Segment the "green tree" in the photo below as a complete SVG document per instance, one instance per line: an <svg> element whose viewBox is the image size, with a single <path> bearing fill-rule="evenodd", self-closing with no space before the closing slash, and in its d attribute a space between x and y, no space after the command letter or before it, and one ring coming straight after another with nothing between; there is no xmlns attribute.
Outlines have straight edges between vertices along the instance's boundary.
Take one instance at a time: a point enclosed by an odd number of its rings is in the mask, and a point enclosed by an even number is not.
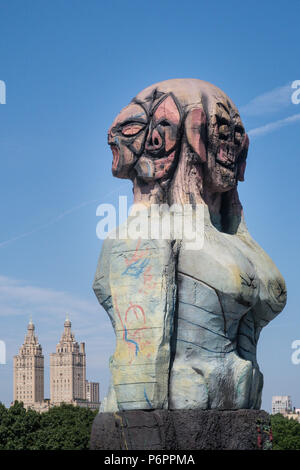
<svg viewBox="0 0 300 470"><path fill-rule="evenodd" d="M271 416L271 423L273 438L273 450L300 450L300 424L297 420L293 419L289 419L285 417L280 414L275 415Z"/></svg>
<svg viewBox="0 0 300 470"><path fill-rule="evenodd" d="M33 410L26 410L22 403L16 402L8 409L0 403L0 450L81 450L89 448L89 443L92 423L97 413L88 409L70 405L63 405L51 408L48 412L40 413Z"/></svg>
<svg viewBox="0 0 300 470"><path fill-rule="evenodd" d="M89 448L89 443L92 423L97 413L82 407L64 404L58 407L54 407L41 415L41 426L39 430L36 434L39 449L66 450L81 450Z"/></svg>
<svg viewBox="0 0 300 470"><path fill-rule="evenodd" d="M32 440L33 435L39 427L40 415L33 410L29 410L26 412L22 403L15 402L14 405L7 410L1 404L0 419L0 448L8 450L22 450L31 448Z"/></svg>

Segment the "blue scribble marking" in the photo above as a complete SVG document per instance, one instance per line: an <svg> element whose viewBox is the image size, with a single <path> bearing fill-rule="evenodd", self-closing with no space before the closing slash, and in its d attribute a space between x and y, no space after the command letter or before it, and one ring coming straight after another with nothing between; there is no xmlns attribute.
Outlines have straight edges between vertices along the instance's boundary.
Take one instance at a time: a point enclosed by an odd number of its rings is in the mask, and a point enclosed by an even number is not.
<svg viewBox="0 0 300 470"><path fill-rule="evenodd" d="M133 341L135 340L128 339L127 334L128 336L128 333L125 325L124 327L124 334L125 332L124 338L126 342L132 343L134 344L136 348L135 355L137 356L139 351L139 347L137 343L137 342Z"/></svg>
<svg viewBox="0 0 300 470"><path fill-rule="evenodd" d="M153 408L151 403L147 395L146 390L144 387L144 396L150 408Z"/></svg>
<svg viewBox="0 0 300 470"><path fill-rule="evenodd" d="M129 275L134 277L137 278L141 275L149 263L151 261L148 259L143 259L145 260L139 259L128 266L122 274L123 275Z"/></svg>

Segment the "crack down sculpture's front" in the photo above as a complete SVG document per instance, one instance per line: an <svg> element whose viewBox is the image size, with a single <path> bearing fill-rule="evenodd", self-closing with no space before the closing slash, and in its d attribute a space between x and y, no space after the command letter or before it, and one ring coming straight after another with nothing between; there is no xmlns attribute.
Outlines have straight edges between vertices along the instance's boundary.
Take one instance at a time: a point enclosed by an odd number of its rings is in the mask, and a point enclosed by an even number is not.
<svg viewBox="0 0 300 470"><path fill-rule="evenodd" d="M117 116L108 133L108 141L113 153L112 173L115 177L132 179L135 202L148 208L158 204L178 208L189 205L202 208L204 242L199 250L190 249L185 242L174 235L167 239L156 237L134 239L121 237L104 240L93 287L98 299L109 315L116 334L116 349L110 363L112 378L110 389L101 411L110 412L126 410L166 409L173 410L190 409L215 410L260 409L263 380L256 358L256 348L261 329L283 310L286 300L285 283L274 263L250 235L246 227L237 190L238 181L243 181L249 142L237 109L228 96L212 84L194 79L179 79L161 82L142 91Z"/></svg>

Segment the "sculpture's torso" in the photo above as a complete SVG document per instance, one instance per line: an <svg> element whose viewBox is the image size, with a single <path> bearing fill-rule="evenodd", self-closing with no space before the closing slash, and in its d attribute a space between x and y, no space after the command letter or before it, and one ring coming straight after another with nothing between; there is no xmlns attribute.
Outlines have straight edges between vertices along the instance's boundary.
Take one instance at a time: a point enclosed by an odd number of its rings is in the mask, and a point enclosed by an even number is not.
<svg viewBox="0 0 300 470"><path fill-rule="evenodd" d="M110 393L107 411L153 407L218 409L259 408L261 400L262 378L256 359L256 346L261 329L282 310L286 299L284 281L272 261L251 237L242 220L236 234L232 235L220 231L212 225L207 208L205 207L204 245L199 251L187 250L182 242L154 240L105 240L94 286L100 301L109 314L116 332L117 346L111 363L114 385Z"/></svg>
<svg viewBox="0 0 300 470"><path fill-rule="evenodd" d="M233 235L220 232L209 222L207 216L205 230L205 241L202 249L197 252L180 249L177 268L178 310L176 322L176 342L174 360L171 371L170 390L170 408L259 408L262 385L262 379L256 360L256 345L261 328L282 310L285 300L284 282L276 267L268 256L254 241L242 223L237 233Z"/></svg>

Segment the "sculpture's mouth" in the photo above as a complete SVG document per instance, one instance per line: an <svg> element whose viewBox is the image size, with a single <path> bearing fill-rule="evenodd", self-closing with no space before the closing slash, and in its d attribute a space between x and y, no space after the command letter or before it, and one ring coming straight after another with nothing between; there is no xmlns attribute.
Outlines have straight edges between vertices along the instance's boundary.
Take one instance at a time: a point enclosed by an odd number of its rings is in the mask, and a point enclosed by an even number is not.
<svg viewBox="0 0 300 470"><path fill-rule="evenodd" d="M217 154L216 158L216 162L220 165L228 170L233 172L236 170L236 166L237 160L235 157L233 152L226 149L221 146ZM229 149L232 150L234 149Z"/></svg>
<svg viewBox="0 0 300 470"><path fill-rule="evenodd" d="M216 161L218 164L230 171L234 172L236 168L236 163L229 160L225 161L219 160L217 157Z"/></svg>
<svg viewBox="0 0 300 470"><path fill-rule="evenodd" d="M113 144L110 145L113 154L113 158L112 167L113 171L116 171L118 166L119 160L119 150L117 146Z"/></svg>

